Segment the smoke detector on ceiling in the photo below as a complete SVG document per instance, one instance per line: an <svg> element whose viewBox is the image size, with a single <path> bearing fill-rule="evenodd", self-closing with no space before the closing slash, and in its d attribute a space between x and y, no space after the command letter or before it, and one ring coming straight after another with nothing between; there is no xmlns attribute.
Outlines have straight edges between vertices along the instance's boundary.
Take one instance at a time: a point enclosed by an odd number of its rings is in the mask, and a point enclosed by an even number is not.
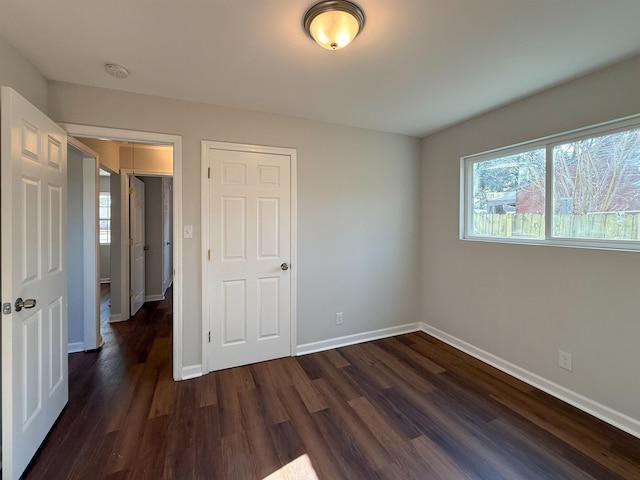
<svg viewBox="0 0 640 480"><path fill-rule="evenodd" d="M104 67L107 73L113 77L121 79L129 77L129 72L127 68L121 65L113 63L105 63Z"/></svg>

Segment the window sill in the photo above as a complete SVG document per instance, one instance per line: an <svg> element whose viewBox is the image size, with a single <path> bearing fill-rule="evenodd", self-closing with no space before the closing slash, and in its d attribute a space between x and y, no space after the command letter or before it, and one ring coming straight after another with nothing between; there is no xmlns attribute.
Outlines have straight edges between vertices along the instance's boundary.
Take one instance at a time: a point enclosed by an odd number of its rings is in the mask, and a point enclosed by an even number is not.
<svg viewBox="0 0 640 480"><path fill-rule="evenodd" d="M629 252L640 252L640 242L628 241L618 241L614 242L608 241L565 239L556 238L550 239L518 238L517 239L502 237L493 237L467 236L465 237L460 237L460 240L477 242L536 246L546 246L570 248Z"/></svg>

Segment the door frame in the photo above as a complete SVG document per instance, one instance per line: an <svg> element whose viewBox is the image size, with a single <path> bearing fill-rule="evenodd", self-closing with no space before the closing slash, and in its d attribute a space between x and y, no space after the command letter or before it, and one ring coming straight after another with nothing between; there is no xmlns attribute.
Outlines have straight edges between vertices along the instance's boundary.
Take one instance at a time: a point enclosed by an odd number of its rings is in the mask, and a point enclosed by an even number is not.
<svg viewBox="0 0 640 480"><path fill-rule="evenodd" d="M201 140L201 240L203 265L202 272L202 289L201 293L202 303L202 373L210 373L209 349L210 344L208 338L211 330L210 319L210 306L207 293L211 283L208 273L209 269L204 266L208 264L210 225L209 167L207 160L207 151L211 149L282 155L290 156L290 228L291 255L289 272L291 277L290 306L290 356L295 354L297 345L297 204L297 149L289 148Z"/></svg>
<svg viewBox="0 0 640 480"><path fill-rule="evenodd" d="M91 138L144 143L151 143L171 145L173 149L173 233L173 276L174 280L173 301L173 344L172 348L173 376L174 380L181 380L185 378L183 370L183 250L182 227L183 223L182 212L182 137L178 135L164 134L131 130L63 123L61 125L69 135ZM128 190L128 185L123 185L123 178L128 180L128 175L134 172L127 169L121 169L121 211L122 230L121 235L121 275L126 275L126 281L122 282L121 295L122 318L129 318L129 300L128 296L129 288L129 257L128 248L123 248L128 242L128 223L122 220L128 217L128 195L124 195ZM158 175L158 172L148 172L147 174ZM136 175L144 172L136 170Z"/></svg>
<svg viewBox="0 0 640 480"><path fill-rule="evenodd" d="M89 212L83 208L83 276L84 280L83 289L84 298L83 313L83 351L99 349L102 345L102 339L100 331L100 279L99 256L99 214L98 210L99 192L99 154L73 137L67 136L67 144L83 153L82 164L93 159L93 172L84 172L83 177L83 206L92 205L93 209ZM86 191L86 187L91 182L94 186L93 191ZM87 280L96 277L93 285Z"/></svg>

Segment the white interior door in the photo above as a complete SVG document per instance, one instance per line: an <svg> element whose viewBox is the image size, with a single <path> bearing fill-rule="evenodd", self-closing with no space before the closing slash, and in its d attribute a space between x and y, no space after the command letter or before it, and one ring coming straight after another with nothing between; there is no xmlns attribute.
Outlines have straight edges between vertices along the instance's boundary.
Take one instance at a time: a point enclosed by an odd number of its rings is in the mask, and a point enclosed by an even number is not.
<svg viewBox="0 0 640 480"><path fill-rule="evenodd" d="M12 89L2 86L1 101L2 110L1 133L2 154L1 171L1 275L3 311L2 320L2 467L4 479L18 479L39 447L68 400L66 257L66 159L67 139L64 131ZM22 298L25 306L16 306Z"/></svg>
<svg viewBox="0 0 640 480"><path fill-rule="evenodd" d="M130 297L130 316L134 316L144 303L145 295L145 199L144 182L134 176L130 176L130 183L130 285L131 292Z"/></svg>
<svg viewBox="0 0 640 480"><path fill-rule="evenodd" d="M162 281L162 287L163 295L171 283L172 272L171 249L171 239L170 235L171 229L171 210L170 206L171 194L171 178L162 178L162 199L163 203L162 210L162 248L163 252Z"/></svg>
<svg viewBox="0 0 640 480"><path fill-rule="evenodd" d="M225 150L210 148L205 154L210 168L209 217L210 234L209 291L204 293L209 300L211 338L209 360L211 369L216 370L291 355L291 277L289 267L291 256L291 157L287 155Z"/></svg>

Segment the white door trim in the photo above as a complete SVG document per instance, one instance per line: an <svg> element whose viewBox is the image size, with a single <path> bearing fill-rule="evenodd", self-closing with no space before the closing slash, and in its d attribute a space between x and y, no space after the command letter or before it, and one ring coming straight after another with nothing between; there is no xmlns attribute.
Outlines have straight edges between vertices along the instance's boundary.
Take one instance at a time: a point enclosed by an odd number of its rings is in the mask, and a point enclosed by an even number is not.
<svg viewBox="0 0 640 480"><path fill-rule="evenodd" d="M92 205L93 209L84 209L83 228L83 253L84 267L83 278L88 281L84 281L84 293L83 350L93 350L102 346L102 339L100 331L100 287L98 221L99 172L99 154L75 138L68 135L67 143L83 153L83 162L93 158L93 170L85 173L84 184L93 183L94 188L91 192L83 187L83 202L85 206ZM95 277L95 284L93 285L87 280Z"/></svg>
<svg viewBox="0 0 640 480"><path fill-rule="evenodd" d="M164 134L112 128L63 123L61 125L70 135L90 138L107 139L146 143L159 143L173 145L173 217L174 221L173 228L174 235L173 250L174 289L173 294L173 376L174 380L183 380L183 280L182 201L182 137L177 135ZM128 293L129 288L128 281L123 283L123 291L126 296L122 301L123 319L129 318ZM121 264L125 266L127 272L128 252L121 258ZM127 252L129 248L124 248L122 252ZM139 172L136 168L136 174L145 172ZM153 176L158 172L151 172ZM128 210L128 198L126 207ZM123 201L121 207L125 207ZM128 236L128 224L126 228Z"/></svg>
<svg viewBox="0 0 640 480"><path fill-rule="evenodd" d="M201 231L202 261L204 265L208 260L210 225L209 193L207 151L212 149L283 155L289 156L291 160L290 170L291 180L290 186L291 202L290 212L291 216L291 258L290 262L291 290L290 313L291 328L290 349L291 355L295 354L297 343L297 209L297 150L292 148L276 147L203 140L201 144ZM210 316L210 305L206 294L209 290L210 282L207 268L202 268L202 289L201 293L202 305L202 372L207 373L211 371L208 358L209 348L209 343L208 339L210 328L208 320Z"/></svg>

